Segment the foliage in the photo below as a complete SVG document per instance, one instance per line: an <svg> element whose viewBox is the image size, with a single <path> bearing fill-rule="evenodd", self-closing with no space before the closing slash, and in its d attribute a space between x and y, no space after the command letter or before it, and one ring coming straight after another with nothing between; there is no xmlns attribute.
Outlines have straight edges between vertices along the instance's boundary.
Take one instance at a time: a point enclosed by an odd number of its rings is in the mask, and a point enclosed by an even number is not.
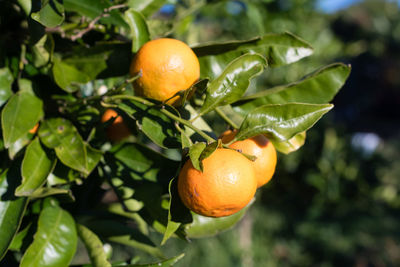
<svg viewBox="0 0 400 267"><path fill-rule="evenodd" d="M261 90L256 95L246 90L259 79L263 79L267 70L296 62L314 53L311 44L289 32L268 34L262 31L247 39L235 40L217 40L212 43L201 43L192 46L201 63L201 80L190 88L196 94L179 108L133 95L131 82L138 77L129 77L129 64L135 52L148 40L164 36L180 38L189 42L194 16L220 4L209 1L181 1L175 5L176 13L164 14L161 8L166 1L126 1L60 0L40 1L19 0L0 3L2 38L0 45L0 102L1 108L0 175L0 259L11 266L20 261L22 266L67 266L71 264L86 264L90 261L93 266L141 266L143 259L130 255L110 255L106 250L110 243L113 248L129 247L147 254L155 266L168 266L178 261L182 256L166 257L162 245L172 236L184 239L214 235L232 226L242 217L244 212L220 219L202 218L186 209L177 196L174 179L187 156L201 169L201 159L213 152L220 144L215 137L218 132L208 125L207 116L216 113L224 120L224 127L230 126L238 129L235 141L265 133L282 153L294 152L304 144L305 133L334 106L328 104L345 82L350 72L350 65L335 64L320 68L297 82ZM107 125L100 122L101 115L107 107L118 110L132 131L132 136L120 143L108 142L104 131ZM37 123L41 124L37 133L28 133ZM86 249L77 249L79 239ZM154 239L153 230L162 233ZM80 261L82 251L86 258Z"/></svg>

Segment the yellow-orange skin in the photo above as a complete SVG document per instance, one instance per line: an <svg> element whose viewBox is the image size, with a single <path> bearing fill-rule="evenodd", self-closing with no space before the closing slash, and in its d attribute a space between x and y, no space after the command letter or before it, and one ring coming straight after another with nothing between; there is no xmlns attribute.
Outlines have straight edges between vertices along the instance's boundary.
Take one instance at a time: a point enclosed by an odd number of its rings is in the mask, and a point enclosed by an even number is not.
<svg viewBox="0 0 400 267"><path fill-rule="evenodd" d="M39 126L39 123L37 123L33 128L29 130L30 135L31 134L35 134L36 133Z"/></svg>
<svg viewBox="0 0 400 267"><path fill-rule="evenodd" d="M184 165L179 175L178 182L178 191L181 198L186 207L198 214L211 217L218 217L227 216L236 213L248 204L255 194L257 182L255 176L254 169L249 161L242 155L238 152L230 149L219 148L207 158L202 161L203 165L203 172L196 170L189 159Z"/></svg>
<svg viewBox="0 0 400 267"><path fill-rule="evenodd" d="M146 43L141 47L133 59L130 68L130 74L134 76L141 72L141 77L133 82L134 89L137 95L155 99L163 102L170 98L180 91L190 88L200 77L200 65L197 57L189 46L179 40L167 38L160 38ZM167 101L168 104L179 104L179 97L175 97Z"/></svg>
<svg viewBox="0 0 400 267"><path fill-rule="evenodd" d="M123 119L115 110L111 109L107 109L104 113L101 119L101 122L104 123L111 119L111 118L115 118L115 119L112 124L107 127L106 132L108 138L112 141L117 142L122 140L128 137L131 133L129 129L124 122Z"/></svg>
<svg viewBox="0 0 400 267"><path fill-rule="evenodd" d="M277 155L276 150L272 143L263 135L257 135L257 136L240 141L237 141L228 146L234 149L239 150L243 153L256 156L257 158L256 160L251 162L254 167L256 175L257 181L257 188L261 187L270 181L275 171L277 160ZM221 135L222 142L227 143L231 141L236 134L236 132L228 130Z"/></svg>

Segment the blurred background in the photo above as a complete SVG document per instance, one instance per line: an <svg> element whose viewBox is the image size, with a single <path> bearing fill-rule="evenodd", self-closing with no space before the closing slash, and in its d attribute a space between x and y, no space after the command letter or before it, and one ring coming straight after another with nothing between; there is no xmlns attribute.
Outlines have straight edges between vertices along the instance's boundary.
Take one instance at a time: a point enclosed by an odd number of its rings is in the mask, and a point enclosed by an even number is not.
<svg viewBox="0 0 400 267"><path fill-rule="evenodd" d="M400 18L399 1L377 0L250 0L246 1L213 1L213 8L201 9L188 16L179 24L176 37L185 40L191 44L217 40L246 39L266 33L289 31L308 41L315 49L314 55L289 66L268 70L249 90L255 91L295 81L318 68L334 62L352 64L352 72L346 84L333 101L335 109L307 133L306 144L299 150L287 156L280 154L276 173L272 181L258 192L256 201L242 221L234 228L216 237L192 240L189 244L177 239L168 242L167 247L171 254L182 249L186 255L176 266L244 266L248 267L271 266L400 266L400 140ZM196 1L173 1L161 9L158 18L176 16L182 7L196 6Z"/></svg>

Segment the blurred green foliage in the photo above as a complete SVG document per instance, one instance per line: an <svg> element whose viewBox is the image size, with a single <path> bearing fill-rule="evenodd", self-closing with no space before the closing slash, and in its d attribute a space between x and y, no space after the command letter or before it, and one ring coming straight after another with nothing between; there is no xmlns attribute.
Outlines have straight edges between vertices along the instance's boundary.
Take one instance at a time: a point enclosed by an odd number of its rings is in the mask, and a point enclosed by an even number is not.
<svg viewBox="0 0 400 267"><path fill-rule="evenodd" d="M215 9L202 11L185 22L189 28L181 37L193 43L215 40L243 39L268 32L289 31L301 36L315 47L314 55L290 66L271 69L251 86L253 92L279 84L292 82L314 69L334 60L352 64L353 71L348 82L334 101L336 107L332 115L308 132L305 146L298 151L278 159L278 167L274 179L259 192L257 201L237 227L214 238L195 240L185 248L185 257L176 266L400 266L400 188L398 159L400 158L399 127L398 121L400 96L398 71L400 62L400 11L397 3L390 1L368 0L334 14L325 14L315 9L315 1L298 0L286 1L255 1L214 1ZM184 248L182 241L174 240L168 244L172 252L175 247ZM370 133L374 138L357 139L357 133ZM219 127L217 119L212 127Z"/></svg>

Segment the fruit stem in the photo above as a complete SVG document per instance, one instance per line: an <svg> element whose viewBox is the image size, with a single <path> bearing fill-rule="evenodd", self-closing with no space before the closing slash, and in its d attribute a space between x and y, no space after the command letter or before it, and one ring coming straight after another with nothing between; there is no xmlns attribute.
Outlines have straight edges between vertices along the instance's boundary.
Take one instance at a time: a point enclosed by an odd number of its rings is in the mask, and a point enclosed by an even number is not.
<svg viewBox="0 0 400 267"><path fill-rule="evenodd" d="M176 121L192 129L206 140L212 142L216 141L215 140L215 139L193 125L193 124L186 120L172 113L163 107L160 110L163 114ZM127 95L115 95L113 96L108 96L103 99L105 102L109 102L106 100L111 100L124 99L136 101L148 106L155 106L155 104L150 101L149 101L144 98L135 96Z"/></svg>
<svg viewBox="0 0 400 267"><path fill-rule="evenodd" d="M240 127L230 119L227 116L219 107L216 107L215 110L218 115L227 123L232 127L232 128L237 129Z"/></svg>

